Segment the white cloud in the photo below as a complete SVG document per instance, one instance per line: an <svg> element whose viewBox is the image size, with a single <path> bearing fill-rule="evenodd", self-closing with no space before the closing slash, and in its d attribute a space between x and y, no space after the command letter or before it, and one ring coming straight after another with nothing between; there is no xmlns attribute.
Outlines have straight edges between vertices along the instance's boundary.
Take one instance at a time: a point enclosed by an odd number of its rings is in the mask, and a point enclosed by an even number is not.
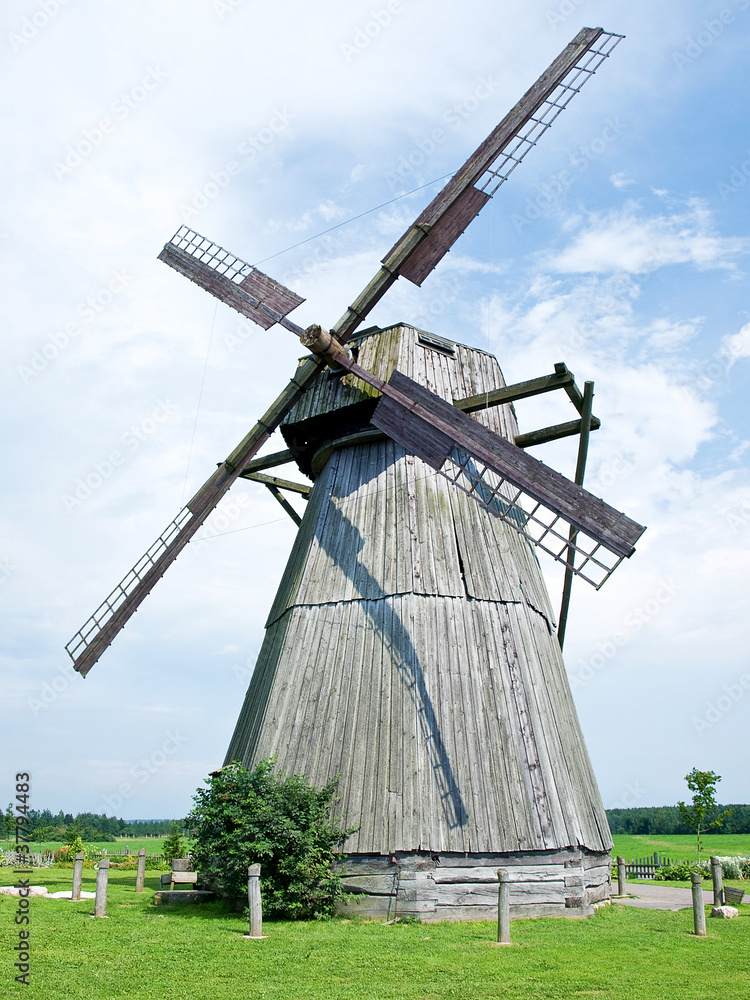
<svg viewBox="0 0 750 1000"><path fill-rule="evenodd" d="M729 335L723 338L721 346L721 353L728 358L728 369L732 367L736 362L742 358L750 357L750 323L748 323L737 333L733 335Z"/></svg>
<svg viewBox="0 0 750 1000"><path fill-rule="evenodd" d="M563 273L603 273L624 272L641 274L672 264L688 263L700 269L733 268L737 257L746 250L749 241L736 237L722 237L716 233L710 212L700 201L693 199L679 212L669 215L648 215L637 202L630 202L622 208L590 214L586 225L568 247L548 261L551 269Z"/></svg>
<svg viewBox="0 0 750 1000"><path fill-rule="evenodd" d="M618 172L610 176L610 181L617 190L623 190L630 186L631 186L636 182L624 172Z"/></svg>

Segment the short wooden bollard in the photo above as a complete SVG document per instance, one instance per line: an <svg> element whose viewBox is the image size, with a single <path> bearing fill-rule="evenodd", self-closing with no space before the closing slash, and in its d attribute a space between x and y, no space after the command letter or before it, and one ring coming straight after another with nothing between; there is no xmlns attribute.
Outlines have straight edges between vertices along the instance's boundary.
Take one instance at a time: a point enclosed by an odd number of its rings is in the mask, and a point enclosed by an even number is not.
<svg viewBox="0 0 750 1000"><path fill-rule="evenodd" d="M108 875L110 862L106 858L98 863L95 902L95 917L106 917L106 911Z"/></svg>
<svg viewBox="0 0 750 1000"><path fill-rule="evenodd" d="M694 914L694 932L696 936L706 936L706 931L705 912L703 898L702 880L700 874L696 872L691 872L693 912Z"/></svg>
<svg viewBox="0 0 750 1000"><path fill-rule="evenodd" d="M500 869L497 871L499 884L498 895L498 917L497 944L510 944L510 882L508 869Z"/></svg>
<svg viewBox="0 0 750 1000"><path fill-rule="evenodd" d="M71 900L80 900L81 896L82 873L84 856L84 852L78 852L75 857L73 875L73 879Z"/></svg>
<svg viewBox="0 0 750 1000"><path fill-rule="evenodd" d="M249 912L249 937L254 938L262 938L262 905L260 889L260 876L261 868L260 864L255 864L248 867L248 890Z"/></svg>
<svg viewBox="0 0 750 1000"><path fill-rule="evenodd" d="M713 906L723 906L725 901L721 863L717 857L711 857L711 866L713 886Z"/></svg>
<svg viewBox="0 0 750 1000"><path fill-rule="evenodd" d="M136 884L135 891L139 893L144 891L145 865L145 858L146 852L145 848L141 848L138 853Z"/></svg>
<svg viewBox="0 0 750 1000"><path fill-rule="evenodd" d="M618 891L618 896L624 896L626 893L626 867L624 858L618 855L617 860L617 869Z"/></svg>

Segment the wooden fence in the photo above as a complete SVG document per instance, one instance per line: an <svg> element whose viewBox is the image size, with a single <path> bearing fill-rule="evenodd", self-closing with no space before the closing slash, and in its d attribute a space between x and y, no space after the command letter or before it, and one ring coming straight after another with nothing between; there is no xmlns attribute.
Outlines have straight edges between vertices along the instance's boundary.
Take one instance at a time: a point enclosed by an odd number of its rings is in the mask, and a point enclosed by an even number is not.
<svg viewBox="0 0 750 1000"><path fill-rule="evenodd" d="M653 855L637 859L632 859L626 863L626 873L627 877L643 879L653 879L657 868L668 865L677 864L690 864L690 862L677 861L654 853Z"/></svg>

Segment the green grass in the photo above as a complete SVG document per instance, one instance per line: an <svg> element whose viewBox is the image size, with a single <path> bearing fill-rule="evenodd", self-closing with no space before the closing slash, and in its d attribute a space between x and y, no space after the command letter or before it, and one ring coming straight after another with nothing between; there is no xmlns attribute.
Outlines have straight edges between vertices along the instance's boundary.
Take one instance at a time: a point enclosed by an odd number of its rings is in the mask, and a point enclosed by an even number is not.
<svg viewBox="0 0 750 1000"><path fill-rule="evenodd" d="M89 843L100 850L105 849L109 852L120 852L126 849L135 854L142 848L146 849L147 854L161 854L163 845L166 837L142 837L140 838L124 838L114 841L86 841L87 847ZM42 852L47 849L54 852L64 845L59 841L38 843L29 843L30 849L36 852ZM3 841L0 846L11 850L15 848L15 842Z"/></svg>
<svg viewBox="0 0 750 1000"><path fill-rule="evenodd" d="M435 1000L452 997L461 1000L562 1000L591 995L620 1000L711 1000L715 997L745 1000L750 969L747 941L750 924L750 905L741 907L741 918L731 921L710 920L706 940L693 937L691 911L661 912L613 905L584 920L524 920L511 923L512 947L492 947L496 927L491 923L385 925L380 921L265 922L266 941L245 940L246 921L212 904L196 907L153 907L151 900L159 879L149 875L144 895L134 893L134 873L111 871L107 919L92 919L93 903L31 899L32 984L38 1000L127 1000L152 997L167 1000L250 1000L257 998L304 1000ZM5 960L0 975L0 996L11 996L15 898L0 896L0 946ZM70 887L71 871L54 868L37 871L32 881L54 890ZM83 889L93 891L94 873L85 869ZM13 870L0 868L0 882L13 884Z"/></svg>
<svg viewBox="0 0 750 1000"><path fill-rule="evenodd" d="M693 860L696 856L696 838L692 835L645 835L641 836L617 835L614 838L613 858L621 855L626 861L651 855L658 851L660 856L665 856L679 860ZM712 855L731 856L750 856L750 834L712 834L702 837L701 859L709 859Z"/></svg>

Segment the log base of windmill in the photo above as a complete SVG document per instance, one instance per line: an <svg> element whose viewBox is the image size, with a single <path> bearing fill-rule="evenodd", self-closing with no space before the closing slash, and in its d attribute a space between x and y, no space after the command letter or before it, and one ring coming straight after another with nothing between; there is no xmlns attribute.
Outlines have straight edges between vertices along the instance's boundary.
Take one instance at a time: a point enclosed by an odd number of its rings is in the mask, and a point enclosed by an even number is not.
<svg viewBox="0 0 750 1000"><path fill-rule="evenodd" d="M343 887L354 898L337 906L339 914L389 920L411 918L425 922L448 921L489 920L497 918L498 890L497 868L508 868L512 873L510 908L511 918L554 917L578 918L592 915L596 904L609 899L611 892L611 862L609 853L571 849L566 851L533 851L510 854L431 854L422 852L398 853L390 856L351 854L341 864Z"/></svg>

